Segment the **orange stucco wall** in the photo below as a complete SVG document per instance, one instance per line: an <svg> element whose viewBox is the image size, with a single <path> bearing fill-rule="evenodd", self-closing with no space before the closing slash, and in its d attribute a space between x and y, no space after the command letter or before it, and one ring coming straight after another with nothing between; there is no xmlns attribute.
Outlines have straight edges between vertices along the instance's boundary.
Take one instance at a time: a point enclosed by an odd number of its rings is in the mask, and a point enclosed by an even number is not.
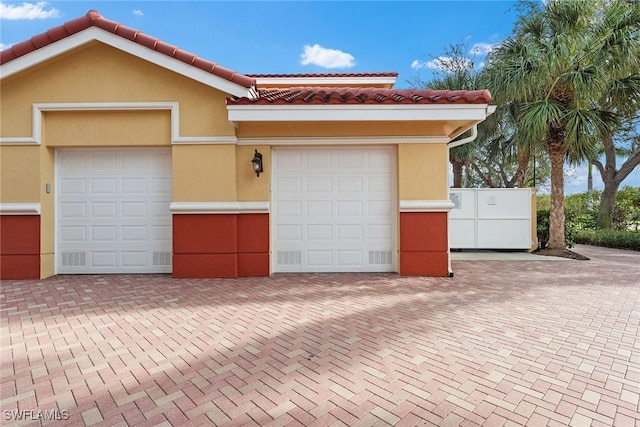
<svg viewBox="0 0 640 427"><path fill-rule="evenodd" d="M271 145L280 137L364 137L358 142L366 145L366 138L384 136L403 136L443 136L451 132L459 124L442 122L312 123L241 123L237 129L227 118L225 93L99 42L93 42L0 81L0 131L2 137L35 138L33 128L34 104L68 104L70 110L42 111L41 145L5 145L0 147L0 203L41 203L41 213L37 223L28 223L38 231L38 275L45 277L55 273L55 150L73 147L141 147L172 146L173 202L270 201L271 161ZM263 275L269 272L269 214L234 214L230 216L203 215L174 215L174 263L177 275L212 274L211 269L223 271L222 275ZM447 197L446 143L405 143L398 142L398 193L401 200L441 200ZM139 107L132 109L72 110L83 105L100 103L170 103L179 105L178 117L172 117L169 107L162 109ZM233 236L213 248L198 233L190 243L184 240L199 227L216 235L230 229ZM264 172L258 179L253 172L250 161L256 148L263 154ZM215 142L177 143L172 138L177 135L182 137L211 138ZM264 143L256 139L255 145L233 144L234 138L276 138ZM210 265L206 271L188 272L197 262ZM401 268L407 271L412 261L401 253ZM403 215L400 215L399 245L402 250ZM256 244L254 235L244 230L253 228L261 239ZM437 220L429 216L424 224L436 224ZM225 244L237 245L227 252ZM206 247L192 247L198 242Z"/></svg>

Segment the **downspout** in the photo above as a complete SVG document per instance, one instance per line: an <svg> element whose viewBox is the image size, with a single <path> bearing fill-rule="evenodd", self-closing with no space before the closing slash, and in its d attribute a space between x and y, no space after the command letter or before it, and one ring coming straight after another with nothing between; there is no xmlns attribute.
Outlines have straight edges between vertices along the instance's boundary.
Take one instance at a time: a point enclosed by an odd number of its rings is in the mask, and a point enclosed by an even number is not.
<svg viewBox="0 0 640 427"><path fill-rule="evenodd" d="M471 142L477 138L478 134L477 124L475 124L472 129L472 132L470 136L447 144L448 149L447 152L447 165L451 164L450 163L450 149L463 145L467 143ZM448 257L448 276L453 277L454 275L451 264L450 239L449 229L447 233ZM449 211L447 214L447 230L449 227ZM447 186L447 196L450 200L449 186Z"/></svg>
<svg viewBox="0 0 640 427"><path fill-rule="evenodd" d="M478 134L477 123L472 127L472 132L470 136L447 144L448 149L447 152L447 165L450 164L450 149L463 145L467 143L471 142L477 138ZM448 249L448 265L449 277L455 276L452 270L451 263L450 240L449 233L447 233ZM497 107L498 106L489 105L486 109L486 114L485 118L494 113ZM447 196L450 200L450 189L447 185ZM449 211L447 214L447 230L449 225Z"/></svg>
<svg viewBox="0 0 640 427"><path fill-rule="evenodd" d="M465 144L471 142L477 138L478 132L478 124L475 124L471 130L472 132L470 136L453 142L448 143L447 145L449 149L457 147Z"/></svg>

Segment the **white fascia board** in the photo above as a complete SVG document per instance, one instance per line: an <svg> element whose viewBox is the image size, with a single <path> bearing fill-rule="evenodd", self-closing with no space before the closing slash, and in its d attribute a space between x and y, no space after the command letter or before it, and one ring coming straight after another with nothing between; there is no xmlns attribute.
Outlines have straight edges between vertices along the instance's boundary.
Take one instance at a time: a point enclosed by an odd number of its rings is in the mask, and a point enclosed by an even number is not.
<svg viewBox="0 0 640 427"><path fill-rule="evenodd" d="M260 213L269 213L269 202L171 202L170 207L172 214L237 214Z"/></svg>
<svg viewBox="0 0 640 427"><path fill-rule="evenodd" d="M41 215L41 203L0 203L0 215Z"/></svg>
<svg viewBox="0 0 640 427"><path fill-rule="evenodd" d="M429 105L422 104L412 105L333 105L227 105L230 122L305 121L436 121L459 120L484 120L487 116L487 104Z"/></svg>
<svg viewBox="0 0 640 427"><path fill-rule="evenodd" d="M36 50L0 66L0 78L3 79L66 52L95 40L121 50L209 86L238 97L252 97L251 89L238 85L220 77L146 47L137 43L96 27L91 27Z"/></svg>
<svg viewBox="0 0 640 427"><path fill-rule="evenodd" d="M399 200L399 208L400 212L448 212L456 206L449 200Z"/></svg>
<svg viewBox="0 0 640 427"><path fill-rule="evenodd" d="M263 85L270 85L287 87L300 86L333 85L361 86L370 85L389 85L393 86L397 81L397 77L331 77L326 76L322 77L256 77L255 79L258 86Z"/></svg>
<svg viewBox="0 0 640 427"><path fill-rule="evenodd" d="M400 143L405 144L418 143L422 144L427 143L447 143L451 139L446 135L434 136L385 136L363 137L275 137L253 138L238 138L237 145L259 145L282 146L292 145L297 146L322 145L392 145Z"/></svg>

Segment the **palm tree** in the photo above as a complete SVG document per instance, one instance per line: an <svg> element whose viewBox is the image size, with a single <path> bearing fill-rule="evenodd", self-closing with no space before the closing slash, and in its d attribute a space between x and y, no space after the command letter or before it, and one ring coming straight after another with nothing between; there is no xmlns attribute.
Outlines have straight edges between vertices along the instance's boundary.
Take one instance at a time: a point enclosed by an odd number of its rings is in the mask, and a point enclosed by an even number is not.
<svg viewBox="0 0 640 427"><path fill-rule="evenodd" d="M616 93L608 92L613 81L623 80L622 76L637 73L640 65L637 36L640 12L640 4L625 1L583 0L563 1L551 0L542 5L530 4L530 10L519 18L512 36L493 52L486 71L491 91L499 105L511 105L517 110L518 132L533 144L543 146L551 162L551 195L549 248L566 249L564 230L564 161L578 162L594 158L595 148L599 135L609 134L618 121L613 107L604 105L600 100L608 98L613 106L623 102Z"/></svg>

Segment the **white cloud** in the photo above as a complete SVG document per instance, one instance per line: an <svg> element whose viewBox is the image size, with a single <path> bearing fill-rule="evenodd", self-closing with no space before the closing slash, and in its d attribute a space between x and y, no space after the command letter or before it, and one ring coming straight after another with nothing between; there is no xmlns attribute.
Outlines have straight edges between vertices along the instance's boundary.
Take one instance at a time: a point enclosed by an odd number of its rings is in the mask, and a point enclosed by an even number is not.
<svg viewBox="0 0 640 427"><path fill-rule="evenodd" d="M144 16L144 13L139 9L135 9L131 12L135 15L140 16Z"/></svg>
<svg viewBox="0 0 640 427"><path fill-rule="evenodd" d="M417 70L423 68L433 69L443 71L449 70L453 68L460 68L469 66L471 64L471 60L467 58L456 58L442 56L429 61L414 60L411 65L411 68Z"/></svg>
<svg viewBox="0 0 640 427"><path fill-rule="evenodd" d="M3 43L0 42L0 51L7 49L12 45L7 45Z"/></svg>
<svg viewBox="0 0 640 427"><path fill-rule="evenodd" d="M482 43L475 43L471 48L469 53L471 54L478 55L486 55L492 52L497 46L496 44Z"/></svg>
<svg viewBox="0 0 640 427"><path fill-rule="evenodd" d="M355 59L351 54L335 49L324 48L318 44L314 44L313 46L305 44L303 53L301 55L301 65L307 65L312 64L327 68L350 68L355 66Z"/></svg>
<svg viewBox="0 0 640 427"><path fill-rule="evenodd" d="M19 5L0 2L0 19L11 20L28 20L41 19L56 18L60 16L60 11L52 7L46 2L38 2L34 3L24 2Z"/></svg>

